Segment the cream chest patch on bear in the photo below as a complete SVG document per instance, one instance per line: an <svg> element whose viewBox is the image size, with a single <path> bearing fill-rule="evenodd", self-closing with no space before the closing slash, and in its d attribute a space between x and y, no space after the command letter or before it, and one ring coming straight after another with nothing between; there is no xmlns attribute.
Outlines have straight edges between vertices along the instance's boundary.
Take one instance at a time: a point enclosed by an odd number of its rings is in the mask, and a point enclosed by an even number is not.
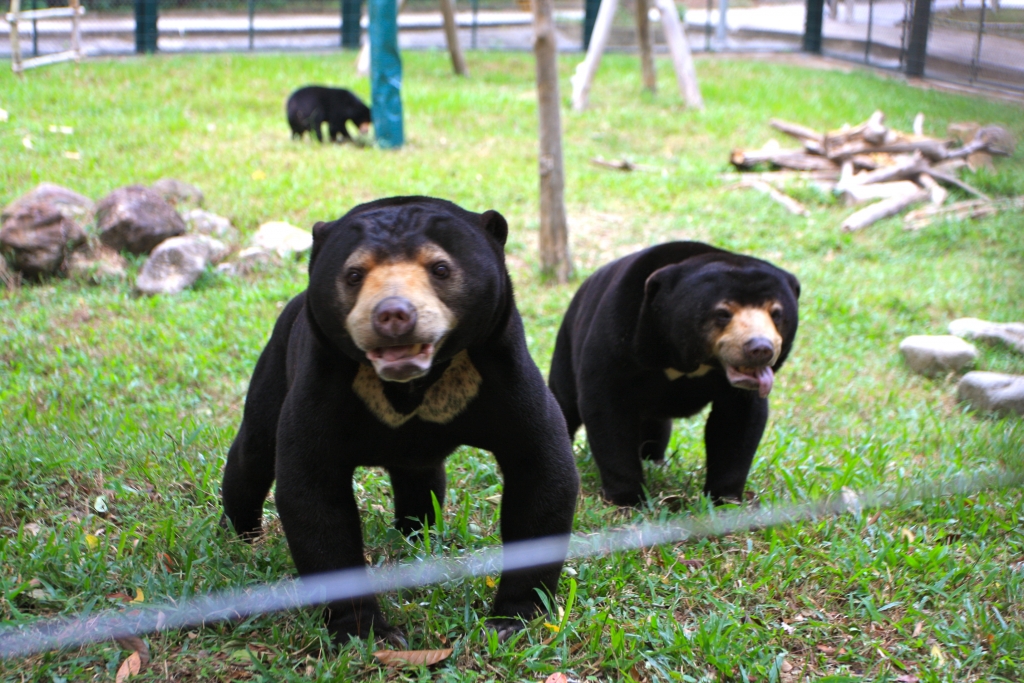
<svg viewBox="0 0 1024 683"><path fill-rule="evenodd" d="M383 382L370 366L361 365L353 382L353 390L376 417L383 423L393 428L399 427L414 417L428 422L447 424L461 413L478 394L482 378L470 359L467 351L463 350L456 355L442 375L424 394L423 401L413 412L406 414L398 412L384 394Z"/></svg>

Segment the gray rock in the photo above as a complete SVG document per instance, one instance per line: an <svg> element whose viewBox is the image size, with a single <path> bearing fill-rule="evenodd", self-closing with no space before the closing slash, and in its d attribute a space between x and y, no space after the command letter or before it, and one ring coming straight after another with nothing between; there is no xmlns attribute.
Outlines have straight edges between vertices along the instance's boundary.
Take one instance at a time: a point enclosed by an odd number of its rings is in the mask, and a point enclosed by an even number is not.
<svg viewBox="0 0 1024 683"><path fill-rule="evenodd" d="M180 211L201 207L205 199L202 191L197 187L186 182L171 178L162 178L153 183L150 187L166 201Z"/></svg>
<svg viewBox="0 0 1024 683"><path fill-rule="evenodd" d="M138 184L116 189L101 200L96 207L97 228L102 242L113 249L138 254L148 253L162 241L184 233L186 229L185 223L177 211L153 190Z"/></svg>
<svg viewBox="0 0 1024 683"><path fill-rule="evenodd" d="M1015 322L1007 323L998 323L972 318L961 318L951 322L948 327L950 333L959 337L970 339L975 339L987 342L1002 342L1019 352L1024 354L1024 323Z"/></svg>
<svg viewBox="0 0 1024 683"><path fill-rule="evenodd" d="M137 290L144 294L174 294L182 291L196 282L209 264L222 258L229 251L223 243L203 235L190 235L170 238L160 243L153 251L141 269L135 285Z"/></svg>
<svg viewBox="0 0 1024 683"><path fill-rule="evenodd" d="M4 223L23 206L36 204L40 202L49 204L63 215L76 221L81 225L86 225L90 222L94 207L92 200L67 188L50 183L44 182L10 204L0 212L0 223Z"/></svg>
<svg viewBox="0 0 1024 683"><path fill-rule="evenodd" d="M1009 414L1024 415L1024 377L999 373L975 371L966 374L959 382L957 388L957 400L970 404L976 410L999 413L1005 415Z"/></svg>
<svg viewBox="0 0 1024 683"><path fill-rule="evenodd" d="M17 202L13 212L4 221L0 230L0 250L6 254L13 268L32 280L42 275L55 274L62 270L66 256L87 241L86 233L74 219L64 215L56 205L44 200L40 200L31 203Z"/></svg>
<svg viewBox="0 0 1024 683"><path fill-rule="evenodd" d="M262 249L276 252L280 257L285 257L291 254L304 252L312 248L312 234L285 222L275 221L262 224L253 237L253 245Z"/></svg>
<svg viewBox="0 0 1024 683"><path fill-rule="evenodd" d="M244 275L253 271L262 265L272 262L277 258L274 252L268 251L259 247L249 247L238 252L233 261L219 264L216 270L223 274L231 276L240 275Z"/></svg>
<svg viewBox="0 0 1024 683"><path fill-rule="evenodd" d="M123 280L127 275L128 261L118 252L100 243L90 240L90 243L72 253L65 261L65 266L69 277L95 284L100 284L106 280Z"/></svg>
<svg viewBox="0 0 1024 683"><path fill-rule="evenodd" d="M222 240L237 241L238 233L228 218L200 209L194 209L183 215L190 232L210 236Z"/></svg>
<svg viewBox="0 0 1024 683"><path fill-rule="evenodd" d="M977 348L958 337L947 335L916 335L905 339L898 345L910 369L920 374L931 375L960 370L973 362L978 356Z"/></svg>

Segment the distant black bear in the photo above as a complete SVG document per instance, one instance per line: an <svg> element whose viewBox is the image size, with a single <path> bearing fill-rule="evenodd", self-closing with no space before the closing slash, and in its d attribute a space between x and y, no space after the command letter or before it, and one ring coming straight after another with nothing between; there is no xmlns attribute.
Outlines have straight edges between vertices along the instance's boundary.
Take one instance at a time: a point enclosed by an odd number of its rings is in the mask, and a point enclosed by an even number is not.
<svg viewBox="0 0 1024 683"><path fill-rule="evenodd" d="M356 467L383 467L389 472L393 488L396 528L408 534L435 520L433 496L443 505L446 491L445 458L463 443L493 452L504 479L501 513L503 543L550 536L567 549L579 483L571 447L559 407L530 356L503 256L508 224L498 212L472 213L444 200L422 197L396 197L359 205L337 221L314 225L308 288L284 307L252 376L239 432L228 454L222 490L225 515L237 533L250 538L260 532L264 501L276 476L276 505L298 574L307 575L365 565L360 520L351 482ZM539 593L555 593L561 561L534 568L503 572L491 612L491 623L503 638L541 610ZM384 620L374 596L329 604L327 624L335 638L376 635L402 645L402 633Z"/></svg>
<svg viewBox="0 0 1024 683"><path fill-rule="evenodd" d="M693 416L710 402L712 406L705 430L707 472L704 492L716 501L741 499L751 463L765 427L774 375L786 359L797 331L799 282L793 275L769 263L695 242L673 242L645 249L604 266L584 282L570 304L556 340L549 383L562 408L570 436L584 423L591 451L601 475L603 496L617 505L635 505L644 500L642 459L662 460L671 434L671 418Z"/></svg>
<svg viewBox="0 0 1024 683"><path fill-rule="evenodd" d="M372 122L370 109L358 97L348 90L321 86L307 86L294 91L287 100L286 109L288 121L292 131L292 138L301 138L306 131L311 131L319 141L323 142L321 127L323 122L327 122L330 141L336 141L339 134L346 140L351 140L345 122L350 121L359 128L360 132L365 134Z"/></svg>

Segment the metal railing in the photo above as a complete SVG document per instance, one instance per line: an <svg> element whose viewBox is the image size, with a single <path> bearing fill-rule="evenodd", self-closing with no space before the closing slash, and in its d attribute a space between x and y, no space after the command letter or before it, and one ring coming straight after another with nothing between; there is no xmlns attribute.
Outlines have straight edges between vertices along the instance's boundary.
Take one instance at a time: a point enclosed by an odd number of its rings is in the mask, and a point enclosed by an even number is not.
<svg viewBox="0 0 1024 683"><path fill-rule="evenodd" d="M912 75L1024 91L1024 0L950 0L828 0L756 0L753 6L726 0L677 0L693 51L794 51L807 47L808 9L821 13L820 30L810 50ZM162 52L326 49L357 46L366 21L360 18L360 0L93 0L86 2L89 13L80 20L84 55L119 54L157 50ZM464 0L456 6L461 44L471 49L532 49L529 0ZM438 0L408 0L399 16L402 49L443 47L444 36ZM560 51L583 50L587 21L598 9L600 0L558 0L556 10ZM70 24L65 18L23 22L20 27L23 49L35 56L67 50ZM634 0L623 0L609 40L609 49L635 49ZM8 24L0 24L0 58L11 55ZM652 15L654 48L665 49L658 17ZM49 0L28 0L41 5ZM919 31L912 30L917 16Z"/></svg>

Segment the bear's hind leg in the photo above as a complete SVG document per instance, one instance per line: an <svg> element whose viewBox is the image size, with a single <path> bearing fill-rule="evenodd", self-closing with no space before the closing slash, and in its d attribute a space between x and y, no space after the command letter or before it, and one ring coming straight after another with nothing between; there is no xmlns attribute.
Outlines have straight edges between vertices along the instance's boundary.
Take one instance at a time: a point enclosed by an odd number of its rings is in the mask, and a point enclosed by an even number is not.
<svg viewBox="0 0 1024 683"><path fill-rule="evenodd" d="M600 472L603 497L611 503L621 506L635 506L647 499L643 489L644 479L641 457L642 445L640 441L641 421L638 415L624 413L619 406L613 406L608 410L602 410L584 414L584 421L592 454Z"/></svg>
<svg viewBox="0 0 1024 683"><path fill-rule="evenodd" d="M446 476L444 464L432 469L417 469L389 468L395 504L395 527L405 535L409 535L421 529L425 519L427 524L434 525L436 516L432 495L437 499L439 506L443 507L446 489Z"/></svg>

